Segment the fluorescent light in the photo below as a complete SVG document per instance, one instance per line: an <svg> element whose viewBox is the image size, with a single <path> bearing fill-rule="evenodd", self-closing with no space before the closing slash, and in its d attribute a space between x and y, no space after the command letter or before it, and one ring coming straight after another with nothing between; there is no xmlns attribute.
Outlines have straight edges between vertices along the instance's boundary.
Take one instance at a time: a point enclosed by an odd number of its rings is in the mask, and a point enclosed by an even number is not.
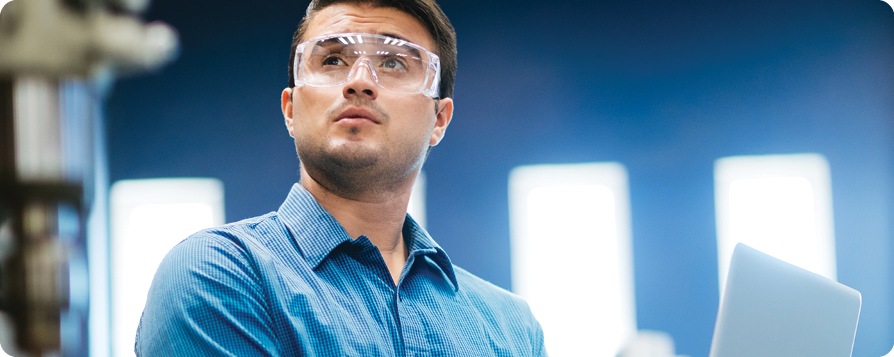
<svg viewBox="0 0 894 357"><path fill-rule="evenodd" d="M112 186L110 198L111 204L111 236L110 249L111 253L112 331L112 356L133 356L134 337L156 269L167 252L186 237L202 229L223 224L223 187L218 179L151 179L119 181Z"/></svg>
<svg viewBox="0 0 894 357"><path fill-rule="evenodd" d="M426 177L424 172L421 170L414 184L411 194L407 210L414 220L424 229L426 228Z"/></svg>
<svg viewBox="0 0 894 357"><path fill-rule="evenodd" d="M615 163L590 163L586 164L526 166L513 169L509 181L511 225L512 275L513 290L527 300L535 316L543 327L547 349L555 356L585 355L614 356L636 333L628 191L626 171L622 165Z"/></svg>
<svg viewBox="0 0 894 357"><path fill-rule="evenodd" d="M725 284L730 258L736 243L741 242L800 267L832 279L836 279L835 246L832 213L831 188L828 164L823 156L816 154L797 154L790 155L746 156L722 158L715 163L715 192L717 227L719 287L722 295Z"/></svg>

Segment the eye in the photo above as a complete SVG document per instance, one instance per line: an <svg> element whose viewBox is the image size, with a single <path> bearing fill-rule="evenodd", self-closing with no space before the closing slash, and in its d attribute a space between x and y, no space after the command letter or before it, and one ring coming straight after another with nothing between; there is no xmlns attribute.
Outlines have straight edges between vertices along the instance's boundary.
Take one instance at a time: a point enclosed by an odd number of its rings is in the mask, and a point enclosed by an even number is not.
<svg viewBox="0 0 894 357"><path fill-rule="evenodd" d="M386 59L382 61L381 66L382 68L390 70L406 70L407 68L405 64L399 59L395 57L391 57Z"/></svg>
<svg viewBox="0 0 894 357"><path fill-rule="evenodd" d="M344 66L348 64L341 58L334 56L324 58L320 63L324 66Z"/></svg>

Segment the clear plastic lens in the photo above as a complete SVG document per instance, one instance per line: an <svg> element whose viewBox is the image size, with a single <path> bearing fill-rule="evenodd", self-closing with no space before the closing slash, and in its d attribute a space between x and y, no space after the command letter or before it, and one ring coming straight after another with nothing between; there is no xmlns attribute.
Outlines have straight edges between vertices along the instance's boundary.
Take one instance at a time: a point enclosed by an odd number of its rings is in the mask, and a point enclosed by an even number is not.
<svg viewBox="0 0 894 357"><path fill-rule="evenodd" d="M359 63L364 63L371 71L376 82L383 88L406 93L422 93L429 96L436 97L438 93L439 71L439 58L428 50L406 41L384 36L368 34L338 34L313 39L299 45L296 51L296 85L306 85L318 87L336 86L346 83L359 69Z"/></svg>

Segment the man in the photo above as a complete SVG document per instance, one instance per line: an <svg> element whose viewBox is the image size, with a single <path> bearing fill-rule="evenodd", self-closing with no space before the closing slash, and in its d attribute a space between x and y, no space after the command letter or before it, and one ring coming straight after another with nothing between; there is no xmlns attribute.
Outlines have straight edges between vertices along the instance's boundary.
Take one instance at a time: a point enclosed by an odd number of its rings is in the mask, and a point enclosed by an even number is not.
<svg viewBox="0 0 894 357"><path fill-rule="evenodd" d="M412 187L430 148L441 141L453 114L452 90L456 64L455 35L451 24L434 0L402 0L354 1L324 0L312 2L293 40L289 87L282 92L282 108L289 134L293 136L301 165L300 179L277 212L194 234L175 247L161 264L152 285L136 338L135 353L144 356L180 355L199 356L545 356L542 331L525 301L451 264L447 255L406 212Z"/></svg>

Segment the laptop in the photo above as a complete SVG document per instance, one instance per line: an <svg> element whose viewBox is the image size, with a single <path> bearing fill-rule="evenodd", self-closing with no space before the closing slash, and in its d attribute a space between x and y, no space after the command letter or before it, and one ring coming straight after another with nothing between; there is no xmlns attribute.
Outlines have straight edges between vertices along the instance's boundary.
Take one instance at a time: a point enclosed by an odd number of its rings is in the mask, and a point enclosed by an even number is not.
<svg viewBox="0 0 894 357"><path fill-rule="evenodd" d="M720 305L709 357L850 357L861 307L861 294L856 290L768 255L739 242L733 253L725 289Z"/></svg>

